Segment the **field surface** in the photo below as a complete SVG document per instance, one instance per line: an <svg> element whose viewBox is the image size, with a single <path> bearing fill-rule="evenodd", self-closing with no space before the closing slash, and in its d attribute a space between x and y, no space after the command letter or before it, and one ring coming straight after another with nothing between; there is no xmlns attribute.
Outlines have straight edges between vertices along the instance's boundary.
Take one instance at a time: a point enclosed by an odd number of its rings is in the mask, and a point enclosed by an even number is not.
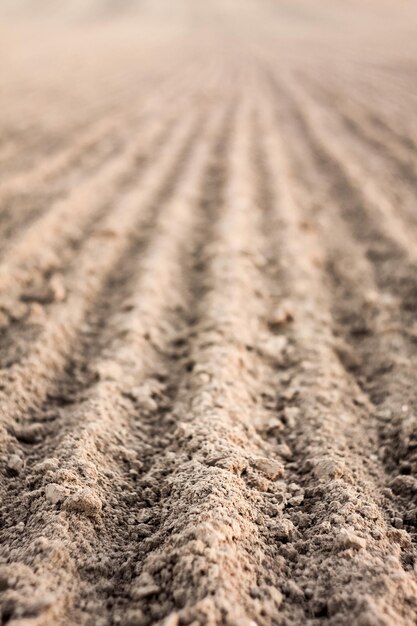
<svg viewBox="0 0 417 626"><path fill-rule="evenodd" d="M360 0L67 1L3 0L0 13L0 623L18 626L409 626L417 624L417 14L415 2Z"/></svg>

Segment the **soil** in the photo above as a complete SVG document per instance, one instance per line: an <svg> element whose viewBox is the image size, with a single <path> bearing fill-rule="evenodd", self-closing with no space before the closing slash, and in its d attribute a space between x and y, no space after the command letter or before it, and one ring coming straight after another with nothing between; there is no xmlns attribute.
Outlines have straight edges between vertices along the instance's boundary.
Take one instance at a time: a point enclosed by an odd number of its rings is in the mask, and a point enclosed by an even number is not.
<svg viewBox="0 0 417 626"><path fill-rule="evenodd" d="M0 95L0 623L15 626L410 626L417 623L417 226L416 7L411 1L271 0L104 2L49 3L4 1L0 10L2 84Z"/></svg>

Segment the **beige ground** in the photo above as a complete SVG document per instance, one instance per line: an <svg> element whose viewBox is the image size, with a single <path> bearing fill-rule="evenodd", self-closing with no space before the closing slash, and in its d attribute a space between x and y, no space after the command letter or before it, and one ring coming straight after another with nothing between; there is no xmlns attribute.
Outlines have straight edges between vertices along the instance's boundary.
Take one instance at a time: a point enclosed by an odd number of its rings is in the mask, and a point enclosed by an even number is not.
<svg viewBox="0 0 417 626"><path fill-rule="evenodd" d="M16 626L199 626L410 626L417 623L417 13L414 1L270 0L43 1L2 0L0 11L0 414L0 581L1 623Z"/></svg>

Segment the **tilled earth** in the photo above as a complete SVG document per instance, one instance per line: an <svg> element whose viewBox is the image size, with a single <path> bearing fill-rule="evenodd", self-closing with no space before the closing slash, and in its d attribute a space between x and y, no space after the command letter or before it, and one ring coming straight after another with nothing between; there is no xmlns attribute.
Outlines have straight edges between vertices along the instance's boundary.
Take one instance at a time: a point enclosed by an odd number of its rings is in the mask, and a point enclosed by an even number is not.
<svg viewBox="0 0 417 626"><path fill-rule="evenodd" d="M16 626L217 626L409 626L417 623L417 11L413 2L318 0L104 2L27 2L3 2L0 29L2 77L0 91L0 585L1 623Z"/></svg>

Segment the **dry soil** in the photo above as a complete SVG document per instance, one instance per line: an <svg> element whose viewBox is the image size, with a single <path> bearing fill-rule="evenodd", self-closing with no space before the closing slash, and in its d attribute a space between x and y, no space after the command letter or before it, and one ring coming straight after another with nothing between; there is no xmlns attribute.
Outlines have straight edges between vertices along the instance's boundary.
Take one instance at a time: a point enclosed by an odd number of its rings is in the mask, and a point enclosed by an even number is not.
<svg viewBox="0 0 417 626"><path fill-rule="evenodd" d="M0 581L1 623L13 626L410 626L417 623L417 10L413 2L318 0L104 2L3 1L0 11L0 417Z"/></svg>

